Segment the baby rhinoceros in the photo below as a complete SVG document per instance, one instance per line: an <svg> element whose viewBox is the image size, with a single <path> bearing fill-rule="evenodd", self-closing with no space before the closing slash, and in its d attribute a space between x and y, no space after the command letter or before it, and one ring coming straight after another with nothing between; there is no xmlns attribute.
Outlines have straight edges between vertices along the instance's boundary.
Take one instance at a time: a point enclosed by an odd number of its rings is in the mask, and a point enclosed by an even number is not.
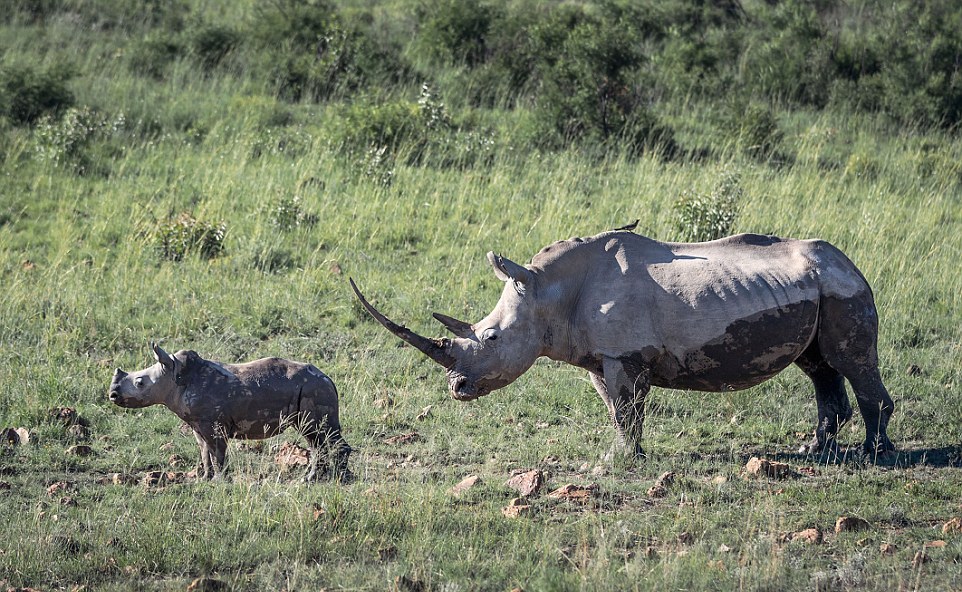
<svg viewBox="0 0 962 592"><path fill-rule="evenodd" d="M194 351L180 350L172 356L158 346L151 345L158 364L130 374L116 368L109 390L109 400L124 408L139 408L162 403L190 426L200 447L199 475L208 478L221 476L225 467L227 438L262 439L276 435L288 427L294 427L308 442L311 448L310 461L305 479L309 482L317 477L320 459L334 459L332 476L343 479L348 476L347 460L352 449L342 437L338 416L338 395L332 380L311 364L276 358L266 358L243 364L226 364L204 359ZM325 460L321 473L328 469Z"/></svg>

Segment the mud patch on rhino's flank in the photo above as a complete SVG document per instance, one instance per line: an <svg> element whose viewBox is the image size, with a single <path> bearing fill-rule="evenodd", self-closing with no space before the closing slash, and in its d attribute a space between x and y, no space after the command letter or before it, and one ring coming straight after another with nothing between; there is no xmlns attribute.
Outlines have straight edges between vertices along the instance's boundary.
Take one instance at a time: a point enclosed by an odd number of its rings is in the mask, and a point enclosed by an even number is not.
<svg viewBox="0 0 962 592"><path fill-rule="evenodd" d="M795 361L811 342L815 335L818 308L815 302L804 301L761 312L729 324L723 334L699 348L687 352L680 358L666 350L651 358L653 386L709 391L738 390L756 385L772 377Z"/></svg>

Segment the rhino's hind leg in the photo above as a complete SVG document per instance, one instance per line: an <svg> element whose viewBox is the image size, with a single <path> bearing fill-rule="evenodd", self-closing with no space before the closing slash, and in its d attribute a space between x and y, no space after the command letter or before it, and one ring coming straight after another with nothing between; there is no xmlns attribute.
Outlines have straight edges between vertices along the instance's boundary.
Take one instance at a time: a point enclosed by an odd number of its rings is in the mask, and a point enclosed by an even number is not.
<svg viewBox="0 0 962 592"><path fill-rule="evenodd" d="M650 376L648 367L632 358L612 358L604 357L603 362L603 378L592 373L592 382L607 406L617 434L616 447L637 457L643 457L644 453L640 443L643 430L645 399L650 389Z"/></svg>
<svg viewBox="0 0 962 592"><path fill-rule="evenodd" d="M817 421L812 441L802 446L800 452L810 454L830 456L838 454L837 436L839 429L852 418L853 411L845 388L844 377L827 363L819 350L816 339L795 363L811 380L814 386L817 406Z"/></svg>
<svg viewBox="0 0 962 592"><path fill-rule="evenodd" d="M881 379L878 363L877 346L878 318L871 292L866 291L846 299L823 298L821 305L821 316L818 339L820 351L826 362L848 380L855 394L860 413L865 423L866 437L863 447L865 453L873 457L896 450L887 435L887 427L895 406Z"/></svg>
<svg viewBox="0 0 962 592"><path fill-rule="evenodd" d="M350 454L353 450L343 438L339 428L328 426L326 417L322 422L313 421L309 428L301 430L311 449L309 466L304 478L305 482L312 482L325 474L342 482L350 481L351 475L348 465L348 461Z"/></svg>

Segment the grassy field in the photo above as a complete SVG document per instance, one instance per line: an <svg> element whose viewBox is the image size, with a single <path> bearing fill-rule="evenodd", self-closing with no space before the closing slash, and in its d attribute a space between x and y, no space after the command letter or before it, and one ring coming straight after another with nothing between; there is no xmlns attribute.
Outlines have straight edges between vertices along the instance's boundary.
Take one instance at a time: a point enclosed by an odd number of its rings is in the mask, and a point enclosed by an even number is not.
<svg viewBox="0 0 962 592"><path fill-rule="evenodd" d="M40 25L14 21L0 27L4 63L54 64L68 55L79 74L69 83L78 107L94 108L87 120L0 126L0 426L29 430L29 443L0 444L0 589L175 590L205 576L199 586L237 590L852 590L962 590L962 530L942 527L962 515L962 164L962 141L948 132L895 126L879 116L779 109L780 157L759 159L717 134L712 105L695 99L658 107L690 157L531 149L521 141L532 115L523 109L475 109L462 116L490 139L455 166L438 165L449 153L350 152L336 143L353 120L351 102L284 102L265 92L241 65L207 74L188 59L175 60L161 79L139 76L124 64L134 36L63 16ZM879 309L882 374L897 407L888 431L900 454L883 467L848 457L835 464L793 453L814 429L815 403L810 382L794 367L753 390L715 394L656 389L649 398L644 462L603 461L615 434L585 372L543 359L513 385L469 404L451 400L440 368L380 328L355 301L346 278L353 277L382 312L426 335L441 334L431 311L477 321L493 308L501 287L483 257L491 249L522 263L551 241L597 233L640 218L638 233L673 241L681 232L675 203L685 194L710 195L723 179L736 180L738 217L732 230L826 239L845 251L873 284ZM305 485L273 459L292 433L258 445L232 442L229 480L210 483L182 478L197 456L195 440L166 409L123 410L108 403L106 392L114 366L133 371L151 364L149 341L234 363L272 354L311 362L331 376L339 388L344 435L354 448L352 482ZM164 259L159 238L182 213L223 232L216 257L189 250L180 260ZM502 512L519 495L504 483L519 469L541 469L548 482L517 518ZM794 473L785 479L746 477L744 467L753 455L786 462ZM842 445L857 447L865 433L859 418L841 432ZM591 487L586 498L551 497L549 492L568 484ZM458 72L440 72L440 100L456 92ZM866 520L861 530L834 532L842 515ZM395 92L412 106L425 97L417 84ZM375 9L374 24L389 29L393 3ZM458 496L449 489L471 474L481 483ZM796 532L819 528L819 543L795 539ZM171 472L169 482L143 483L151 471ZM651 489L668 470L676 477L661 490ZM214 1L194 14L219 13Z"/></svg>

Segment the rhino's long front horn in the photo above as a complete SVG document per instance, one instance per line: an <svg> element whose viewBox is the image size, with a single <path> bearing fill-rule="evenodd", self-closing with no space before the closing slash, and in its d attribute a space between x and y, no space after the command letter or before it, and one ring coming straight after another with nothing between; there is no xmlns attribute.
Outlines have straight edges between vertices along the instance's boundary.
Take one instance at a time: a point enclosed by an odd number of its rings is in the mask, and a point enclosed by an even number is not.
<svg viewBox="0 0 962 592"><path fill-rule="evenodd" d="M455 358L449 354L445 348L436 340L423 337L403 326L397 325L374 308L366 299L358 289L352 278L349 278L350 284L354 292L367 311L382 325L401 339L413 346L433 360L446 368L451 368L455 362Z"/></svg>

